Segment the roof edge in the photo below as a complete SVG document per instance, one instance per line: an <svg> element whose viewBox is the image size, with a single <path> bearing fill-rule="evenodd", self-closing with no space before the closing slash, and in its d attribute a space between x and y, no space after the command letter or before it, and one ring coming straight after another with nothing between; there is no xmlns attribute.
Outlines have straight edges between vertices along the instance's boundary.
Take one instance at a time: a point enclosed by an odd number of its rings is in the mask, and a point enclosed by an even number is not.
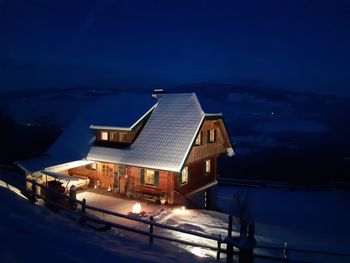
<svg viewBox="0 0 350 263"><path fill-rule="evenodd" d="M131 166L135 167L144 168L148 169L165 171L174 172L179 172L181 171L177 169L167 168L159 166L153 166L141 165L136 163L130 162L117 162L101 158L87 158L88 161L97 162L106 162L123 165Z"/></svg>
<svg viewBox="0 0 350 263"><path fill-rule="evenodd" d="M198 135L200 129L201 129L203 122L205 118L205 114L203 115L202 116L201 121L200 121L198 126L197 127L196 131L193 137L192 138L191 143L186 151L186 153L182 161L181 162L181 166L179 167L179 171L181 171L186 161L191 150L193 146L193 144L195 140Z"/></svg>
<svg viewBox="0 0 350 263"><path fill-rule="evenodd" d="M205 113L205 117L223 117L223 114L221 113Z"/></svg>
<svg viewBox="0 0 350 263"><path fill-rule="evenodd" d="M157 102L156 104L152 106L149 110L138 119L132 126L128 127L109 126L99 125L95 125L91 124L89 127L90 129L99 130L116 130L127 131L131 131L146 117L151 113L158 104Z"/></svg>

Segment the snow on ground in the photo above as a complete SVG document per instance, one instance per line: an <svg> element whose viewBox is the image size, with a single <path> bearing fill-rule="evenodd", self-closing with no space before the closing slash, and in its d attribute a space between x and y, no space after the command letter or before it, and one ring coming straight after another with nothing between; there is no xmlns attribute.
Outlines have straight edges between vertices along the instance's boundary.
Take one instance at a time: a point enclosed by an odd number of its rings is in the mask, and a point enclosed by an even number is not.
<svg viewBox="0 0 350 263"><path fill-rule="evenodd" d="M314 191L310 192L292 191L285 191L281 189L271 189L265 188L257 189L226 187L219 186L218 191L217 203L220 210L234 215L238 215L238 206L235 196L239 196L243 201L247 196L247 203L248 209L247 216L255 221L255 228L256 238L259 245L269 244L282 247L285 241L290 248L297 248L326 251L350 254L350 193L345 191ZM321 255L316 261L319 262L329 262L329 258ZM349 262L350 257L337 258L337 262Z"/></svg>
<svg viewBox="0 0 350 263"><path fill-rule="evenodd" d="M152 203L140 201L144 214L140 218L148 220L151 215L156 222L200 233L214 235L221 235L223 238L227 236L228 220L228 216L224 214L212 211L188 209L184 210L180 207L171 208L167 206L162 206ZM89 205L102 208L112 211L124 214L130 214L133 205L137 201L133 200L122 199L106 195L85 191L77 194L77 199L82 200L84 197ZM154 233L186 241L193 242L197 244L209 245L213 247L217 247L217 241L182 233L157 227L154 227ZM148 231L148 225L141 223L104 214L87 209L87 212L92 214L102 219L136 228L141 230ZM199 257L211 259L216 259L216 251L208 249L181 244L173 241L172 244L180 249L183 249ZM233 228L237 230L237 223ZM124 233L127 235L133 235L130 233ZM164 242L160 241L155 240L155 242Z"/></svg>
<svg viewBox="0 0 350 263"><path fill-rule="evenodd" d="M45 207L38 205L34 205L27 200L11 191L5 187L0 187L0 209L1 213L0 222L0 262L99 262L173 262L177 261L184 262L192 262L196 261L205 262L209 260L199 258L167 242L156 242L152 245L148 243L148 238L141 236L123 236L114 231L102 232L97 232L86 227L81 227L75 222L65 218L58 214L52 212Z"/></svg>
<svg viewBox="0 0 350 263"><path fill-rule="evenodd" d="M216 253L211 250L155 239L153 245L148 244L148 238L140 235L118 230L103 232L97 232L87 228L77 227L77 223L64 218L41 206L33 205L26 200L5 188L10 187L5 183L1 183L0 192L0 210L2 215L0 219L0 262L26 262L33 258L32 254L34 250L38 252L39 262L52 254L53 262L65 259L70 262L90 262L100 259L113 259L119 261L148 261L152 262L175 261L191 262L196 261L215 261ZM350 233L350 193L345 191L329 191L297 192L266 188L256 189L225 187L219 186L218 190L217 203L221 210L234 215L238 215L237 206L237 196L243 201L246 197L248 209L247 216L254 220L258 245L271 245L281 248L286 241L291 248L309 249L350 254L350 245L349 241ZM227 214L210 211L188 209L183 212L166 206L162 206L151 203L141 202L144 213L142 218L147 219L152 215L157 222L201 233L220 235L224 238L227 234ZM79 192L77 198L86 198L87 204L125 214L130 213L134 200L120 199L106 195L89 192ZM216 246L217 242L155 227L154 233L206 245ZM291 253L288 255L313 262L349 262L350 257L298 254ZM98 217L144 230L148 230L148 226L143 224L125 219L121 219L95 212ZM272 252L255 249L256 253L268 255L281 256L281 251ZM234 235L238 235L238 222L234 221ZM17 253L19 248L24 253ZM18 193L14 187L9 188ZM88 214L92 212L87 209Z"/></svg>

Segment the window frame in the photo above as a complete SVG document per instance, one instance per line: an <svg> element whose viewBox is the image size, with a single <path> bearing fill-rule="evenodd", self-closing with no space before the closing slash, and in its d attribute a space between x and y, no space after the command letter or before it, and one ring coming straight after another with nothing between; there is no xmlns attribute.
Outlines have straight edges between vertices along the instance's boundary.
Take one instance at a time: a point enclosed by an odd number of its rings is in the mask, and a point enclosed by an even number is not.
<svg viewBox="0 0 350 263"><path fill-rule="evenodd" d="M210 143L215 143L216 141L216 130L215 128L213 129L208 130L207 135L207 142Z"/></svg>
<svg viewBox="0 0 350 263"><path fill-rule="evenodd" d="M205 170L204 168L205 172L205 175L207 175L211 174L212 168L212 164L211 159L207 159L206 161L205 159ZM209 166L209 171L208 169Z"/></svg>
<svg viewBox="0 0 350 263"><path fill-rule="evenodd" d="M156 186L155 183L155 170L149 169L145 169L144 172L144 185L151 186ZM153 180L152 178L153 183L147 182L149 178L149 174L147 173L152 172L153 174L152 173Z"/></svg>
<svg viewBox="0 0 350 263"><path fill-rule="evenodd" d="M185 166L182 171L181 174L181 184L179 185L184 185L188 183L189 179L189 170L188 166ZM185 181L184 179L184 174L186 179ZM187 171L186 172L186 173L183 172Z"/></svg>
<svg viewBox="0 0 350 263"><path fill-rule="evenodd" d="M202 145L202 131L201 129L196 137L194 144L194 146L198 146ZM200 142L197 142L198 141Z"/></svg>
<svg viewBox="0 0 350 263"><path fill-rule="evenodd" d="M108 141L109 139L109 132L107 131L100 131L100 141ZM106 138L105 140L104 137L105 133L107 137Z"/></svg>

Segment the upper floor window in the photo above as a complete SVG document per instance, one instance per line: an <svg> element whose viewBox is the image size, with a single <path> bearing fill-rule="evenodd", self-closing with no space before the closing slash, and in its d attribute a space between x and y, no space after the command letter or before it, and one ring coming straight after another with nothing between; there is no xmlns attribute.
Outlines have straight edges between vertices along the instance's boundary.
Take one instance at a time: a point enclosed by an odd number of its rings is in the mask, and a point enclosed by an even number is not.
<svg viewBox="0 0 350 263"><path fill-rule="evenodd" d="M98 163L94 162L93 163L86 165L86 168L90 170L96 170L97 168L97 164Z"/></svg>
<svg viewBox="0 0 350 263"><path fill-rule="evenodd" d="M205 172L206 174L210 174L211 170L211 160L209 159L205 161Z"/></svg>
<svg viewBox="0 0 350 263"><path fill-rule="evenodd" d="M181 179L180 184L184 184L188 182L188 166L187 166L183 168L181 175Z"/></svg>
<svg viewBox="0 0 350 263"><path fill-rule="evenodd" d="M214 143L216 140L216 129L210 129L212 130L208 130L208 137L207 139L208 143Z"/></svg>
<svg viewBox="0 0 350 263"><path fill-rule="evenodd" d="M108 132L104 131L101 131L100 134L100 139L103 140L108 140Z"/></svg>
<svg viewBox="0 0 350 263"><path fill-rule="evenodd" d="M202 144L202 131L200 131L197 136L195 141L195 145L198 146Z"/></svg>

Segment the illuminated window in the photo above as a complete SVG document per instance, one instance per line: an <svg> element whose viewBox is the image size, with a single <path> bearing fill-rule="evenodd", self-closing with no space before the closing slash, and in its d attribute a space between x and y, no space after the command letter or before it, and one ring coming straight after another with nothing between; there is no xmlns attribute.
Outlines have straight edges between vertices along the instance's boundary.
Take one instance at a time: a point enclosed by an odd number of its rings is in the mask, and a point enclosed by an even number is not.
<svg viewBox="0 0 350 263"><path fill-rule="evenodd" d="M209 159L210 160L206 160L205 163L205 173L208 174L211 172L211 160Z"/></svg>
<svg viewBox="0 0 350 263"><path fill-rule="evenodd" d="M188 182L188 168L187 166L185 167L184 168L181 174L181 180L180 184L183 184Z"/></svg>
<svg viewBox="0 0 350 263"><path fill-rule="evenodd" d="M196 138L195 143L195 145L199 146L197 145L201 145L202 141L202 132L201 130Z"/></svg>
<svg viewBox="0 0 350 263"><path fill-rule="evenodd" d="M210 129L212 130L208 130L208 143L212 143L216 141L216 130L214 129Z"/></svg>
<svg viewBox="0 0 350 263"><path fill-rule="evenodd" d="M93 162L95 163L93 163L86 165L86 168L90 170L96 170L97 168L97 163Z"/></svg>
<svg viewBox="0 0 350 263"><path fill-rule="evenodd" d="M146 183L144 184L154 185L155 183L155 176L154 176L155 174L153 170L146 170L144 182Z"/></svg>
<svg viewBox="0 0 350 263"><path fill-rule="evenodd" d="M108 132L102 131L100 134L100 139L103 140L108 140Z"/></svg>

